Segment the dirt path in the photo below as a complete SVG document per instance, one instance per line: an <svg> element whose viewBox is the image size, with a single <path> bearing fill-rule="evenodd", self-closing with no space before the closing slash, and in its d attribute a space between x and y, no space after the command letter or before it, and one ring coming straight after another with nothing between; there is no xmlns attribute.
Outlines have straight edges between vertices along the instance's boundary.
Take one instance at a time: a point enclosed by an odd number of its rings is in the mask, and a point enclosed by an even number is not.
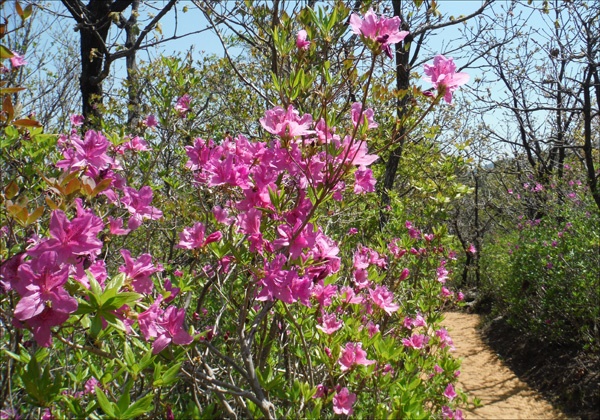
<svg viewBox="0 0 600 420"><path fill-rule="evenodd" d="M479 316L470 314L456 313L447 313L444 324L453 339L456 350L454 354L463 360L458 386L471 395L480 399L484 406L466 412L464 416L468 419L566 419L562 413L556 410L538 394L516 377L514 373L503 364L488 346L483 343L476 328L479 323Z"/></svg>

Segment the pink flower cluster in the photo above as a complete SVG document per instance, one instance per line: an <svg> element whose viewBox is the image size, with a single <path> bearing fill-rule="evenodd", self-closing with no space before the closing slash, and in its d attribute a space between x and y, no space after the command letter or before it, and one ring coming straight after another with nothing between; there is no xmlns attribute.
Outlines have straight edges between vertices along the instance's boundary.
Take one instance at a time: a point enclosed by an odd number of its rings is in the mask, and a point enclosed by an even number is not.
<svg viewBox="0 0 600 420"><path fill-rule="evenodd" d="M447 103L451 103L453 94L457 87L466 84L469 79L469 74L461 72L456 72L456 66L452 58L447 58L442 55L438 55L434 58L433 65L425 64L424 69L426 76L423 80L431 82L437 90L443 89L444 93L444 99Z"/></svg>
<svg viewBox="0 0 600 420"><path fill-rule="evenodd" d="M388 18L384 17L378 17L370 8L362 20L357 14L352 14L350 18L350 23L353 33L360 35L364 38L375 42L388 57L392 59L390 44L395 44L403 40L410 32L399 30L401 22L399 17Z"/></svg>
<svg viewBox="0 0 600 420"><path fill-rule="evenodd" d="M368 154L365 142L346 136L343 140L321 121L315 124L310 114L301 115L291 104L286 110L278 107L267 111L260 121L265 131L274 137L268 142L250 142L245 136L227 137L220 144L198 138L193 145L185 148L189 159L185 166L193 171L198 185L211 190L220 189L229 193L234 189L239 192L235 200L228 201L226 207L216 207L213 212L219 223L227 221L234 224L237 233L244 235L249 250L263 258L262 271L253 273L260 288L256 297L260 300L278 299L290 303L298 301L308 306L312 296L324 307L331 298L326 293L337 293L337 289L328 288L323 285L323 279L340 269L339 250L336 243L309 220L314 210L307 189L322 189L339 195L347 188L342 178L332 178L332 167L349 172L355 167L355 192L373 192L375 182L368 165L376 160L377 156ZM179 246L190 249L202 246L210 240L221 240L221 232L216 232L204 239L203 227L196 224L194 233L188 228L182 233ZM281 197L294 195L294 206L282 206ZM365 110L365 121L373 127L372 110ZM330 318L322 327L329 334L334 327ZM304 147L309 144L319 145L328 143L328 148ZM266 238L264 232L272 232Z"/></svg>

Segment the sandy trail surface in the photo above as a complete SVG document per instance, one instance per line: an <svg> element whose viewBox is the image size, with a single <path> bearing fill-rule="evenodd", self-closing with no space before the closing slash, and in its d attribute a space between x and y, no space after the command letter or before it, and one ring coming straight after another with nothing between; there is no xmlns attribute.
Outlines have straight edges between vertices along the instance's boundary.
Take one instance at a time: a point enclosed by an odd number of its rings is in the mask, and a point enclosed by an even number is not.
<svg viewBox="0 0 600 420"><path fill-rule="evenodd" d="M482 340L477 328L480 321L479 315L459 313L447 313L443 324L449 332L456 348L454 355L463 359L459 381L459 387L470 395L480 399L484 406L464 412L466 419L565 419L566 417L516 376Z"/></svg>

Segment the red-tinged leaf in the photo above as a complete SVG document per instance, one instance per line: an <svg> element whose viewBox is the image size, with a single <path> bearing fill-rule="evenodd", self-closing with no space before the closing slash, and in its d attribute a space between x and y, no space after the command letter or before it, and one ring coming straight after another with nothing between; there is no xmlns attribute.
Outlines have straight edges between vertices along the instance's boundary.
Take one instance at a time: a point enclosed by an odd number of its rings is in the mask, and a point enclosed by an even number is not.
<svg viewBox="0 0 600 420"><path fill-rule="evenodd" d="M64 191L65 195L69 195L79 190L81 186L81 182L77 179L73 179L64 187Z"/></svg>
<svg viewBox="0 0 600 420"><path fill-rule="evenodd" d="M10 94L19 92L25 90L25 88L23 87L12 87L8 88L0 88L0 94L4 95L5 94Z"/></svg>
<svg viewBox="0 0 600 420"><path fill-rule="evenodd" d="M11 181L6 187L5 190L5 194L6 198L10 200L11 199L15 197L18 193L19 192L19 188L15 181Z"/></svg>
<svg viewBox="0 0 600 420"><path fill-rule="evenodd" d="M10 215L23 225L25 225L27 221L28 217L28 212L26 208L19 205L11 205L13 206L8 206L7 209Z"/></svg>
<svg viewBox="0 0 600 420"><path fill-rule="evenodd" d="M10 96L6 95L8 96L4 96L2 107L3 112L5 113L7 117L7 121L11 121L13 118L14 114L14 110Z"/></svg>
<svg viewBox="0 0 600 420"><path fill-rule="evenodd" d="M15 9L18 15L19 16L23 19L24 19L23 17L24 13L23 10L18 1L15 1Z"/></svg>
<svg viewBox="0 0 600 420"><path fill-rule="evenodd" d="M94 189L93 192L94 196L103 191L107 189L111 185L112 181L111 179L105 179L98 183L97 185Z"/></svg>
<svg viewBox="0 0 600 420"><path fill-rule="evenodd" d="M13 121L14 125L22 127L39 127L43 126L37 121L29 119L20 119L18 120Z"/></svg>
<svg viewBox="0 0 600 420"><path fill-rule="evenodd" d="M51 210L55 210L58 209L58 205L52 200L48 197L46 197L45 200L46 203Z"/></svg>
<svg viewBox="0 0 600 420"><path fill-rule="evenodd" d="M39 219L42 215L44 211L44 207L39 206L33 213L32 213L28 216L27 220L27 224L29 225L33 223Z"/></svg>
<svg viewBox="0 0 600 420"><path fill-rule="evenodd" d="M12 51L5 47L5 46L0 44L0 59L5 59L14 57L14 55Z"/></svg>
<svg viewBox="0 0 600 420"><path fill-rule="evenodd" d="M7 25L5 24L0 24L0 38L4 36L7 32Z"/></svg>

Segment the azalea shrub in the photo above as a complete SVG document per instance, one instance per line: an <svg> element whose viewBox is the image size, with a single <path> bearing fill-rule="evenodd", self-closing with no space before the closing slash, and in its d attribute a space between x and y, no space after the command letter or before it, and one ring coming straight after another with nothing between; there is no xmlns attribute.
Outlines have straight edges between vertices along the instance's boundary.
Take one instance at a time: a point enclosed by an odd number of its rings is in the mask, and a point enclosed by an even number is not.
<svg viewBox="0 0 600 420"><path fill-rule="evenodd" d="M537 181L532 177L508 190L506 194L513 208L522 210L513 220L514 225L508 233L496 234L484 249L483 270L487 281L484 285L484 291L493 297L496 313L507 317L508 322L523 333L542 341L554 344L574 346L596 352L600 343L598 333L600 315L597 304L600 276L600 220L588 187L583 180L583 173L577 162L570 162L564 165L564 175L544 183Z"/></svg>
<svg viewBox="0 0 600 420"><path fill-rule="evenodd" d="M72 116L72 131L55 139L58 155L51 165L39 164L38 197L31 197L42 208L31 218L26 205L2 215L0 300L3 356L8 362L2 366L4 412L7 416L132 418L144 415L171 418L240 416L317 418L343 416L410 418L460 418L468 397L456 387L460 363L452 356L453 340L442 326L442 309L461 301L463 296L447 287L457 259L444 230L431 230L408 219L364 243L360 223L343 232L328 225L332 214L352 214L350 199L358 195L362 201L377 206L376 181L370 166L380 157L369 148L371 134L378 125L375 112L369 106L369 78L381 58L390 55L390 45L408 35L399 29L401 19L378 16L371 10L350 16L350 28L362 41L371 59L360 101L353 103L345 114L329 112L327 106L311 110L293 102L294 91L332 79L326 63L294 78L290 84L272 77L283 103L265 110L257 137L227 133L214 139L197 137L182 151L186 157L176 166L195 193L183 223L173 222L184 209L161 210L164 190L139 177L130 162L148 160L155 152L144 138L83 129L81 116ZM312 25L294 36L279 34L278 49L295 52L299 63L313 44L312 38L340 28L350 11L338 5L334 14L310 13ZM430 105L451 101L454 90L466 80L449 59L440 56L425 70L437 92L428 98ZM2 202L12 205L31 180L16 172L2 192ZM171 102L176 117L183 119L194 109L193 98L186 93ZM26 142L33 130L8 122L3 130ZM154 254L164 244L170 244L169 257L161 261ZM149 130L161 123L151 116L142 122Z"/></svg>

